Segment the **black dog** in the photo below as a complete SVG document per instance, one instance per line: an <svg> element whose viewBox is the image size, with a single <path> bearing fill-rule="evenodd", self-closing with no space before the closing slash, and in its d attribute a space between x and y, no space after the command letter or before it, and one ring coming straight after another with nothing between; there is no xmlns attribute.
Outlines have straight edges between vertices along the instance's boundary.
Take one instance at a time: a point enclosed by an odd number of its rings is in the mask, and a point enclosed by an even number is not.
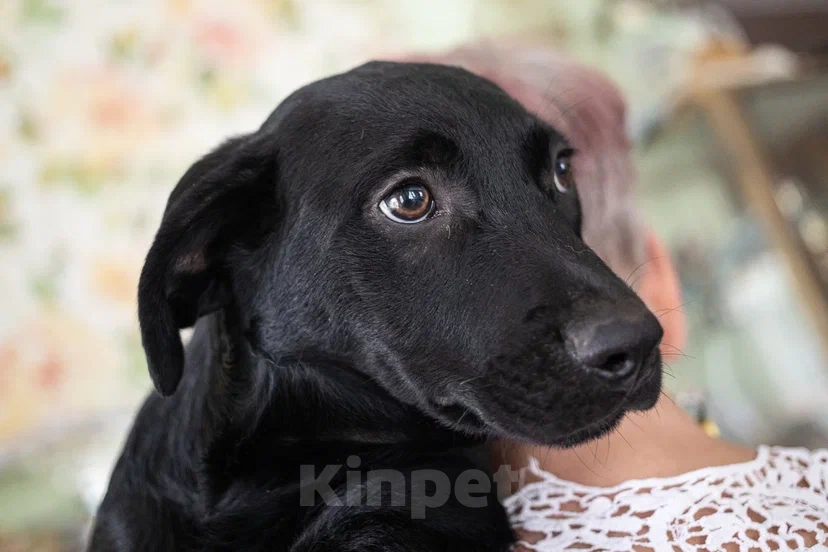
<svg viewBox="0 0 828 552"><path fill-rule="evenodd" d="M101 506L91 542L91 550L500 551L508 549L514 537L489 481L475 481L474 504L462 496L480 464L473 453L491 436L505 436L548 445L570 446L610 431L628 410L651 408L660 391L659 323L640 300L580 239L580 210L566 140L493 84L460 69L434 65L375 62L304 87L283 102L257 132L230 140L192 166L172 193L139 282L139 318L150 371L158 393L149 397L138 415ZM185 355L178 329L194 325L196 330Z"/></svg>

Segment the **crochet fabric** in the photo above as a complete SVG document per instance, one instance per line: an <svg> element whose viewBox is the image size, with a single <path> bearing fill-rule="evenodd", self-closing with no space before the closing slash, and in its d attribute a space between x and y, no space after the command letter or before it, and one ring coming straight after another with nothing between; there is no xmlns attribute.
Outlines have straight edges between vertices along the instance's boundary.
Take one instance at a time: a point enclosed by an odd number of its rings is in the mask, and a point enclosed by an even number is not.
<svg viewBox="0 0 828 552"><path fill-rule="evenodd" d="M506 500L505 504L521 540L515 550L522 551L684 552L828 550L828 450L810 451L803 449L760 447L756 458L752 462L703 469L674 477L631 481L609 488L589 487L565 481L541 470L534 460L528 469L542 480L527 485Z"/></svg>

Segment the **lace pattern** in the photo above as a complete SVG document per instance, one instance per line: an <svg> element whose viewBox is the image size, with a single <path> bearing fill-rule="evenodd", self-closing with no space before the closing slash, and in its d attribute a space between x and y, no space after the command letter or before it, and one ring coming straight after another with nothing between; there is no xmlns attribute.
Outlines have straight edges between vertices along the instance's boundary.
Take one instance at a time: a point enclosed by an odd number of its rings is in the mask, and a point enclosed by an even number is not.
<svg viewBox="0 0 828 552"><path fill-rule="evenodd" d="M527 485L505 501L505 506L521 539L515 550L525 551L688 552L756 552L802 550L828 550L828 450L812 451L801 449L760 447L756 458L750 462L704 469L669 478L631 481L609 488L589 487L565 481L541 470L535 460L528 469L541 480Z"/></svg>

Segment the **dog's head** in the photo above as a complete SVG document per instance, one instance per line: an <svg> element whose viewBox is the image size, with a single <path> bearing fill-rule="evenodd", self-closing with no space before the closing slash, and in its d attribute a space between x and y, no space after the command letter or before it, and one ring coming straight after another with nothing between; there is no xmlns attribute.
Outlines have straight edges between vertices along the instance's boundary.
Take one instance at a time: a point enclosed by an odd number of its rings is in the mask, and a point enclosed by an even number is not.
<svg viewBox="0 0 828 552"><path fill-rule="evenodd" d="M228 141L193 165L174 190L140 278L139 311L143 341L156 389L165 396L174 392L182 374L183 354L178 331L202 315L223 308L233 309L244 325L252 347L274 359L315 351L334 356L378 382L398 399L463 432L506 435L546 444L572 444L600 434L616 424L627 410L651 408L661 389L660 324L633 292L581 240L577 186L569 164L574 153L563 136L531 114L493 84L461 69L435 65L374 62L304 87L285 100L257 132Z"/></svg>

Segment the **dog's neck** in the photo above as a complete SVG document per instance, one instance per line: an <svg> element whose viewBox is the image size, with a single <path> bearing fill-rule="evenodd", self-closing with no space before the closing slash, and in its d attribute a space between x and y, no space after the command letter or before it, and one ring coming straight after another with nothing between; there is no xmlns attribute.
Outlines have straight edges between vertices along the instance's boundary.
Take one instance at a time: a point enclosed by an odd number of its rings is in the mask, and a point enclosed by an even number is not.
<svg viewBox="0 0 828 552"><path fill-rule="evenodd" d="M192 419L202 419L201 433L187 438L203 460L202 469L208 472L208 504L217 500L235 480L270 481L297 474L273 473L275 463L293 471L306 464L329 464L340 462L350 454L365 455L383 454L391 450L435 450L465 447L481 442L442 427L412 406L399 402L368 377L338 361L283 356L278 361L253 350L236 321L229 313L215 313L200 320L197 324L188 351L185 379L175 398Z"/></svg>

